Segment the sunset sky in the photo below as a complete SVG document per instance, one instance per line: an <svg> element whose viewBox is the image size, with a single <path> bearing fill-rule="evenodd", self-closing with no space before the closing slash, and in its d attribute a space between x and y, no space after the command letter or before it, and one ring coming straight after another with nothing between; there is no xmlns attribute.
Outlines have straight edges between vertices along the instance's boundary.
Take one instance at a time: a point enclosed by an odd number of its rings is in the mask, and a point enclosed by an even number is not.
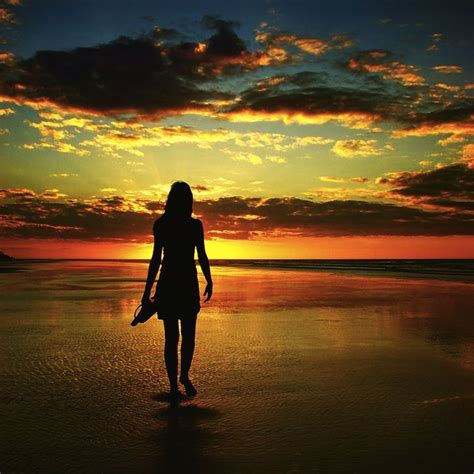
<svg viewBox="0 0 474 474"><path fill-rule="evenodd" d="M0 4L0 178L1 250L16 257L149 258L152 249L152 223L160 214L171 182L185 180L193 187L195 216L204 222L209 258L474 258L474 89L472 29L473 10L466 1L388 1L261 1L243 2L3 0Z"/></svg>

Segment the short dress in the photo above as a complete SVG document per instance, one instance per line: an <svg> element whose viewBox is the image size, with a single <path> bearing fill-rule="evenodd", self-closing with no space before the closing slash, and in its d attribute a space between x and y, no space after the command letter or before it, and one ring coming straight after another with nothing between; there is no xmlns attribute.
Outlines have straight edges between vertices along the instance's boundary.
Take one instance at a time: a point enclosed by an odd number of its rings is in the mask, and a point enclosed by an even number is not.
<svg viewBox="0 0 474 474"><path fill-rule="evenodd" d="M164 215L156 220L153 226L155 241L163 246L163 256L162 263L154 297L157 310L158 319L181 319L196 318L200 310L200 297L197 271L194 256L194 252L199 239L203 238L203 230L201 221L190 217L180 219L168 217Z"/></svg>

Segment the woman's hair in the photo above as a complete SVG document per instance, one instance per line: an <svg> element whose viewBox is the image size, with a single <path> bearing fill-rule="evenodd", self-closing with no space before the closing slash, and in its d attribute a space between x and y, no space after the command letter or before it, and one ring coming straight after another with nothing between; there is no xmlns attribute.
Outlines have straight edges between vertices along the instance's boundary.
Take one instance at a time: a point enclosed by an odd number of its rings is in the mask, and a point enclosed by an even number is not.
<svg viewBox="0 0 474 474"><path fill-rule="evenodd" d="M193 210L193 195L190 186L185 182L181 181L177 181L173 183L169 192L165 206L165 215L175 217L191 217Z"/></svg>

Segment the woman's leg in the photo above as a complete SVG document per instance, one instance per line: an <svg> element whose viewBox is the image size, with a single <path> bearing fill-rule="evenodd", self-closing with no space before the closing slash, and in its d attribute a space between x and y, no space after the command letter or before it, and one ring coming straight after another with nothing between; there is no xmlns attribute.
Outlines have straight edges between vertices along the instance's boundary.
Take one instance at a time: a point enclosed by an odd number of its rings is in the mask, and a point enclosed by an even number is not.
<svg viewBox="0 0 474 474"><path fill-rule="evenodd" d="M195 337L196 319L195 315L181 320L181 333L182 337L181 348L181 359L180 382L185 385L185 388L188 395L194 395L197 393L189 379L189 372L193 357L195 345Z"/></svg>
<svg viewBox="0 0 474 474"><path fill-rule="evenodd" d="M177 350L179 338L179 333L178 320L171 318L163 320L164 324L165 337L164 354L165 362L171 390L172 392L178 390L177 378L178 360L178 355Z"/></svg>

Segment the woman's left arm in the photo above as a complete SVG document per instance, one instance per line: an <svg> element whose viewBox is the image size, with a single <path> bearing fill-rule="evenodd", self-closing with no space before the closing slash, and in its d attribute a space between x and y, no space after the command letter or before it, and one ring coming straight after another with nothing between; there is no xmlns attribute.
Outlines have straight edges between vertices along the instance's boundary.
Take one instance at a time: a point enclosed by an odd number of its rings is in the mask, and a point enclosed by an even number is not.
<svg viewBox="0 0 474 474"><path fill-rule="evenodd" d="M159 268L161 264L162 252L162 244L157 241L156 235L155 238L153 252L149 265L147 278L144 293L142 299L142 303L150 301L150 294L158 272Z"/></svg>

